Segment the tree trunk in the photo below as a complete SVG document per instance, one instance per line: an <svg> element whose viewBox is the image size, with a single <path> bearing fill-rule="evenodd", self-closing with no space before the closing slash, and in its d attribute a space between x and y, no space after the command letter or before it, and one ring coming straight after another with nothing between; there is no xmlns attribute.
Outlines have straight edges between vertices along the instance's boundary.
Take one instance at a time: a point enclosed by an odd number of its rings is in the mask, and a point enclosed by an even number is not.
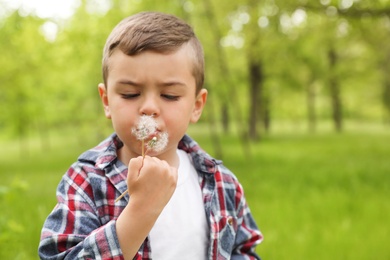
<svg viewBox="0 0 390 260"><path fill-rule="evenodd" d="M18 101L19 104L15 107L18 111L16 121L17 127L16 129L19 140L20 154L21 158L27 158L29 155L29 144L27 136L29 125L28 115L27 114L25 110L25 105L26 99L25 94L24 96L23 93Z"/></svg>
<svg viewBox="0 0 390 260"><path fill-rule="evenodd" d="M338 133L342 131L342 101L341 99L340 88L338 80L335 74L335 69L337 62L337 55L334 49L332 48L331 48L328 53L328 57L330 66L329 71L330 69L329 85L331 101L332 109L332 117L335 129Z"/></svg>
<svg viewBox="0 0 390 260"><path fill-rule="evenodd" d="M263 120L264 128L267 133L270 131L271 123L271 115L270 100L269 96L263 95L264 96L259 98L261 99L262 98L263 102L259 101L261 102L263 109ZM260 91L263 93L264 93L264 91ZM262 77L262 81L264 80Z"/></svg>
<svg viewBox="0 0 390 260"><path fill-rule="evenodd" d="M386 124L390 124L390 79L388 75L385 75L386 79L385 83L383 87L383 91L382 98L384 109L384 121Z"/></svg>
<svg viewBox="0 0 390 260"><path fill-rule="evenodd" d="M316 122L317 124L316 117L316 96L315 89L314 80L311 80L311 81L308 85L306 90L307 98L306 97L307 103L307 110L308 122L309 132L315 132L316 130Z"/></svg>
<svg viewBox="0 0 390 260"><path fill-rule="evenodd" d="M226 103L225 103L221 105L221 116L223 131L226 133L230 132L229 131L229 127L230 123L229 118L229 108Z"/></svg>
<svg viewBox="0 0 390 260"><path fill-rule="evenodd" d="M380 67L383 72L383 77L384 77L382 94L383 112L383 120L385 124L390 124L390 77L389 73L390 65L390 53L388 50L387 52L388 54L384 57L386 57L382 62Z"/></svg>
<svg viewBox="0 0 390 260"><path fill-rule="evenodd" d="M260 1L254 0L247 1L250 19L248 23L245 27L246 37L246 50L249 79L249 112L248 131L248 135L251 140L260 140L262 135L260 130L264 130L268 131L270 126L270 97L265 91L264 83L265 79L263 64L262 36L258 23L259 14L258 10Z"/></svg>
<svg viewBox="0 0 390 260"><path fill-rule="evenodd" d="M249 69L250 87L249 98L250 102L249 111L249 139L256 140L260 139L260 135L258 129L258 121L261 121L262 107L262 82L263 78L262 73L262 68L260 63L253 60L249 58Z"/></svg>

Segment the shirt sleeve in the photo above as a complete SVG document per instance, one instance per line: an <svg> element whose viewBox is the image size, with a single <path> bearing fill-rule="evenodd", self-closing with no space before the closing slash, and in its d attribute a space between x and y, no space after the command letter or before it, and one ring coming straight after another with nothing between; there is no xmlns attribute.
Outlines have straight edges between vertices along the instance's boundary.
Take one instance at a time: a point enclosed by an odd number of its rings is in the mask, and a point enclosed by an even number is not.
<svg viewBox="0 0 390 260"><path fill-rule="evenodd" d="M255 247L262 242L263 238L262 234L257 227L252 215L249 210L248 206L244 200L243 202L242 217L238 219L243 222L238 223L238 229L236 234L235 243L232 254L231 259L234 260L253 260L257 259L260 260L260 258L255 251Z"/></svg>
<svg viewBox="0 0 390 260"><path fill-rule="evenodd" d="M254 220L245 198L243 189L237 178L228 170L221 165L218 170L214 172L215 186L212 206L211 227L212 235L211 248L213 259L254 260L260 258L255 251L256 246L262 241L263 237Z"/></svg>
<svg viewBox="0 0 390 260"><path fill-rule="evenodd" d="M109 216L99 216L93 198L93 193L91 185L86 174L82 174L71 168L61 181L57 190L57 195L58 203L45 221L41 234L41 238L38 250L41 259L111 259L120 260L124 259L120 247L116 232L116 219L108 220ZM107 221L103 225L102 223L105 217Z"/></svg>
<svg viewBox="0 0 390 260"><path fill-rule="evenodd" d="M238 217L237 224L238 226L235 240L235 244L233 250L231 258L233 260L244 260L251 259L249 260L261 259L255 252L255 247L262 242L263 238L262 234L258 228L252 215L249 208L244 195L242 186L238 182L237 184L236 201L238 201L237 208L237 213Z"/></svg>

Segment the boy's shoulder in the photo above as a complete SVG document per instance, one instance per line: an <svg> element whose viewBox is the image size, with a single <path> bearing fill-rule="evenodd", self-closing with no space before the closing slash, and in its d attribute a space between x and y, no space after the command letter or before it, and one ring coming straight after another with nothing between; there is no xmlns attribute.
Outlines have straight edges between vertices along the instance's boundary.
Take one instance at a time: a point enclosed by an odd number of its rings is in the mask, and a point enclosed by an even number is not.
<svg viewBox="0 0 390 260"><path fill-rule="evenodd" d="M127 169L125 165L120 163L117 156L117 149L123 145L118 136L114 133L108 137L96 146L82 153L75 162L71 165L63 176L62 180L70 184L74 183L74 184L82 186L88 185L92 185L91 187L97 191L100 191L102 183L106 182L108 177L110 182L117 186L123 186L125 183L122 175Z"/></svg>
<svg viewBox="0 0 390 260"><path fill-rule="evenodd" d="M184 151L188 154L189 154L192 160L192 162L196 170L199 172L208 174L209 173L215 173L217 170L218 165L222 165L222 161L218 160L209 155L206 151L202 149L196 141L187 135L185 135L181 140L178 145L178 149L180 149Z"/></svg>
<svg viewBox="0 0 390 260"><path fill-rule="evenodd" d="M123 144L119 139L116 133L112 134L96 146L82 153L78 158L76 163L95 165L97 168L104 169L108 165L117 159L117 151Z"/></svg>
<svg viewBox="0 0 390 260"><path fill-rule="evenodd" d="M195 168L198 172L201 172L215 177L217 173L222 175L224 179L227 179L231 181L237 181L237 179L233 172L232 172L225 166L221 160L216 159L209 155L206 151L202 149L196 141L187 135L185 135L179 143L179 149L181 149L188 153L191 156L193 164Z"/></svg>

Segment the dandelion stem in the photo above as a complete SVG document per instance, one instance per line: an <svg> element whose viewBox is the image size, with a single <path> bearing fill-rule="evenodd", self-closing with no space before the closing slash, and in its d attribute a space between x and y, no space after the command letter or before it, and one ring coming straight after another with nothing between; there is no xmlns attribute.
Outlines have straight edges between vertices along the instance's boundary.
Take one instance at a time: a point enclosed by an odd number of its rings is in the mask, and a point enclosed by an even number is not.
<svg viewBox="0 0 390 260"><path fill-rule="evenodd" d="M142 163L140 169L139 168L138 175L139 175L142 168L143 168L145 156L146 156L147 150L147 148L145 152L144 138L143 140L142 138ZM128 189L126 189L119 197L115 199L115 203L119 201L122 198L128 193Z"/></svg>
<svg viewBox="0 0 390 260"><path fill-rule="evenodd" d="M128 193L128 188L126 191L122 193L119 197L115 199L115 204L117 202L122 198Z"/></svg>
<svg viewBox="0 0 390 260"><path fill-rule="evenodd" d="M144 139L142 139L142 155L143 159L145 156L145 148Z"/></svg>

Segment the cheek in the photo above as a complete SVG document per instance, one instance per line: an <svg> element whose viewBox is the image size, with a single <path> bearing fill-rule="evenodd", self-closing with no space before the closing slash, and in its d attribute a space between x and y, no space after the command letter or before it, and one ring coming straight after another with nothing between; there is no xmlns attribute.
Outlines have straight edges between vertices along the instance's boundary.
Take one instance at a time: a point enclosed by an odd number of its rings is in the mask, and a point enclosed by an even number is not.
<svg viewBox="0 0 390 260"><path fill-rule="evenodd" d="M181 106L183 107L170 109L169 112L168 116L166 117L169 122L175 124L180 124L180 125L184 124L188 124L191 118L192 114L190 108Z"/></svg>
<svg viewBox="0 0 390 260"><path fill-rule="evenodd" d="M137 114L135 109L133 105L129 102L127 102L120 98L117 98L111 102L110 107L111 112L116 119L119 120L124 121L128 121L137 117Z"/></svg>
<svg viewBox="0 0 390 260"><path fill-rule="evenodd" d="M127 133L131 133L131 129L134 127L133 122L137 121L136 120L136 115L128 110L121 107L116 107L111 108L111 120L116 132L121 132L127 135Z"/></svg>
<svg viewBox="0 0 390 260"><path fill-rule="evenodd" d="M174 114L173 112L169 118L165 120L165 123L170 133L168 134L176 136L175 137L175 139L180 139L184 135L187 130L188 126L190 122L190 115L184 111L177 110Z"/></svg>

